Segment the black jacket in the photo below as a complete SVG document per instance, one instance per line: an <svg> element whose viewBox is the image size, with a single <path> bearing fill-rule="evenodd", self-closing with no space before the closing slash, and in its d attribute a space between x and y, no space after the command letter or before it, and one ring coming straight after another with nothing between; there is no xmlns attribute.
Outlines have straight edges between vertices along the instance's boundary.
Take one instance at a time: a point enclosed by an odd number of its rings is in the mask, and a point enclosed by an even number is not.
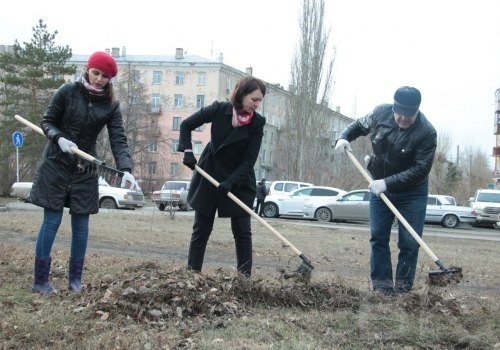
<svg viewBox="0 0 500 350"><path fill-rule="evenodd" d="M257 185L257 193L256 195L257 199L262 200L263 200L266 198L267 194L267 188L265 182L259 182Z"/></svg>
<svg viewBox="0 0 500 350"><path fill-rule="evenodd" d="M228 102L216 102L201 109L183 121L180 126L180 137L178 150L192 149L191 132L206 123L211 123L211 140L205 147L198 161L199 166L220 183L226 180L233 182L231 192L250 208L252 207L256 192L256 180L254 170L254 165L258 156L263 136L263 129L267 119L255 112L252 119L248 125L235 128L232 125L232 104ZM193 176L188 194L188 202L192 208L204 215L208 216L216 206L219 217L237 217L250 215L226 195L222 196L218 193L216 187L195 171Z"/></svg>
<svg viewBox="0 0 500 350"><path fill-rule="evenodd" d="M428 180L428 175L432 166L437 145L437 134L435 129L426 118L423 113L419 112L413 125L407 129L400 129L394 119L394 114L392 110L392 104L384 104L376 107L373 112L351 123L343 132L340 137L350 142L358 137L370 134L370 138L372 146L372 154L369 161L368 168L374 179L384 179L389 192L401 192L406 188L414 186Z"/></svg>
<svg viewBox="0 0 500 350"><path fill-rule="evenodd" d="M96 149L96 140L102 129L107 126L112 151L116 164L117 169L131 172L131 164L127 140L124 129L121 111L118 102L110 103L108 98L89 95L85 87L79 82L64 84L55 94L41 122L42 129L49 140L46 145L36 173L32 189L28 201L39 206L55 210L60 210L65 206L70 208L70 212L76 214L90 214L97 213L99 208L98 199L98 184L97 175L93 172L80 170L81 161L76 155L72 155L62 152L57 143L58 138L62 136L76 144L79 149L97 158Z"/></svg>

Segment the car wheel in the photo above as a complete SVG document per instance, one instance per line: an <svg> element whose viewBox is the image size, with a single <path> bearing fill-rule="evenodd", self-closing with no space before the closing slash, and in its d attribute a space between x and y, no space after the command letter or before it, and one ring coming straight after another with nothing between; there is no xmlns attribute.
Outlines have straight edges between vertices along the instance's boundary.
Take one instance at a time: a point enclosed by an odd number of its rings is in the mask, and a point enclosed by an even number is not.
<svg viewBox="0 0 500 350"><path fill-rule="evenodd" d="M277 205L273 203L265 203L263 208L263 212L265 216L270 218L274 218L278 217L279 213Z"/></svg>
<svg viewBox="0 0 500 350"><path fill-rule="evenodd" d="M158 205L158 207L160 211L164 211L165 209L165 205L162 203Z"/></svg>
<svg viewBox="0 0 500 350"><path fill-rule="evenodd" d="M110 198L104 198L100 203L100 208L109 209L116 209L117 207L116 203L115 203L114 199Z"/></svg>
<svg viewBox="0 0 500 350"><path fill-rule="evenodd" d="M327 208L323 207L321 207L316 210L315 215L316 220L324 222L328 222L332 221L332 215L331 211Z"/></svg>
<svg viewBox="0 0 500 350"><path fill-rule="evenodd" d="M445 215L442 221L442 226L448 228L454 228L459 225L459 221L458 217L452 214L449 214Z"/></svg>

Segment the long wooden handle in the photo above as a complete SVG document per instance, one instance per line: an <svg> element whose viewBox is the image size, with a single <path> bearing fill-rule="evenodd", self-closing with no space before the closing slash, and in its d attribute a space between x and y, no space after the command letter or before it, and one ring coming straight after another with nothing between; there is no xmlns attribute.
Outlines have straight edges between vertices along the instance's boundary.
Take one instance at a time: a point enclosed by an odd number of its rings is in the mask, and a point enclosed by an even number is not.
<svg viewBox="0 0 500 350"><path fill-rule="evenodd" d="M439 260L438 258L421 238L397 209L391 202L384 193L381 193L380 196L385 203L395 215L398 219L410 233L413 237L427 253L433 260L435 262ZM357 168L362 174L370 184L373 180L369 174L359 162L356 158L352 153L352 152L346 149L346 153L351 160Z"/></svg>
<svg viewBox="0 0 500 350"><path fill-rule="evenodd" d="M294 246L283 236L275 229L263 219L244 203L232 193L228 192L227 194L232 200L253 217L257 220L274 234L288 246L299 256L303 254ZM201 175L215 186L218 187L219 183L212 177L197 165L195 165L196 171L201 174Z"/></svg>
<svg viewBox="0 0 500 350"><path fill-rule="evenodd" d="M83 158L98 165L102 165L105 163L104 162L79 149L76 147L71 147L71 149L74 153ZM41 128L22 117L18 115L16 115L13 117L17 120L30 128L43 136L46 136Z"/></svg>

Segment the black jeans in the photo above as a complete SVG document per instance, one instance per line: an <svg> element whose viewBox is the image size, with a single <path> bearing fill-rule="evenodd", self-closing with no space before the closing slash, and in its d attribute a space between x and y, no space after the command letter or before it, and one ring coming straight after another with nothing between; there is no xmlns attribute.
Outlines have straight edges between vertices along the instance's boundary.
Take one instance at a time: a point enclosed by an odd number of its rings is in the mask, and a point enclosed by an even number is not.
<svg viewBox="0 0 500 350"><path fill-rule="evenodd" d="M263 210L265 198L263 199L257 199L256 204L254 211L259 215L262 216L263 212Z"/></svg>
<svg viewBox="0 0 500 350"><path fill-rule="evenodd" d="M195 218L193 226L193 231L190 243L188 259L188 267L196 271L201 271L207 244L213 228L216 210L208 217L195 212ZM242 217L231 217L231 227L235 243L237 263L237 270L245 275L250 276L252 267L252 237L250 221L250 216Z"/></svg>

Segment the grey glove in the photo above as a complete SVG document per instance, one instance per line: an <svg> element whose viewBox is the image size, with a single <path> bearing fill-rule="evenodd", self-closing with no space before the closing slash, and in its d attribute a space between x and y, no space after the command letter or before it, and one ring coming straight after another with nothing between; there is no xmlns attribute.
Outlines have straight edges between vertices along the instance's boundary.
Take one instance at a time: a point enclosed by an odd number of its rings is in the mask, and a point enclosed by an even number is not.
<svg viewBox="0 0 500 350"><path fill-rule="evenodd" d="M370 183L368 187L371 191L374 194L378 197L379 197L381 193L385 192L387 189L387 187L385 182L382 178L381 180L375 180Z"/></svg>
<svg viewBox="0 0 500 350"><path fill-rule="evenodd" d="M72 149L71 148L73 147L78 148L78 146L73 142L63 137L59 137L57 141L59 146L61 150L65 153L73 154L74 153Z"/></svg>
<svg viewBox="0 0 500 350"><path fill-rule="evenodd" d="M122 178L121 187L124 188L126 184L126 182L129 182L131 184L130 189L133 190L137 191L141 191L141 190L137 182L133 176L129 172L125 171Z"/></svg>
<svg viewBox="0 0 500 350"><path fill-rule="evenodd" d="M345 139L338 139L335 146L335 151L340 152L345 152L346 149L352 152L352 149L350 143Z"/></svg>

